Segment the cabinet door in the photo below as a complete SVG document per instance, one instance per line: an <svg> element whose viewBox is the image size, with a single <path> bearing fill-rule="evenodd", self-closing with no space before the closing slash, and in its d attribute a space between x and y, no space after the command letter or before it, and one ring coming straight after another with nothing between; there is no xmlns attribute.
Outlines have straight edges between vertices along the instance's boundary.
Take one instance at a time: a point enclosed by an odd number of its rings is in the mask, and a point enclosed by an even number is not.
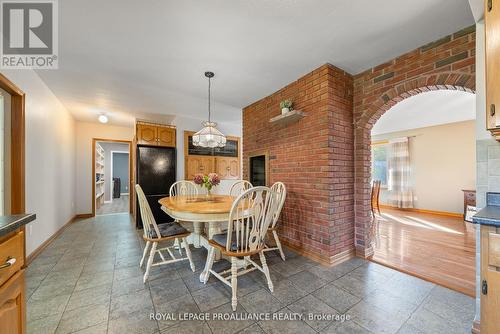
<svg viewBox="0 0 500 334"><path fill-rule="evenodd" d="M498 84L500 81L500 20L500 0L485 0L485 36L486 72L486 99L487 125L488 129L500 128L500 85Z"/></svg>
<svg viewBox="0 0 500 334"><path fill-rule="evenodd" d="M138 124L137 127L137 143L139 144L152 145L158 145L157 136L157 127L153 125L143 124Z"/></svg>
<svg viewBox="0 0 500 334"><path fill-rule="evenodd" d="M24 281L24 271L21 270L5 283L0 289L0 334L11 334L18 333L20 334L25 332L25 299L24 292L25 288Z"/></svg>
<svg viewBox="0 0 500 334"><path fill-rule="evenodd" d="M238 179L239 177L239 160L236 158L216 157L216 172L221 178L222 179Z"/></svg>
<svg viewBox="0 0 500 334"><path fill-rule="evenodd" d="M174 128L162 127L158 127L157 130L158 145L163 146L171 147L175 147L176 145L176 131Z"/></svg>
<svg viewBox="0 0 500 334"><path fill-rule="evenodd" d="M208 174L214 172L214 157L198 156L188 156L186 159L186 164L185 169L186 173L185 178L191 181L196 174Z"/></svg>

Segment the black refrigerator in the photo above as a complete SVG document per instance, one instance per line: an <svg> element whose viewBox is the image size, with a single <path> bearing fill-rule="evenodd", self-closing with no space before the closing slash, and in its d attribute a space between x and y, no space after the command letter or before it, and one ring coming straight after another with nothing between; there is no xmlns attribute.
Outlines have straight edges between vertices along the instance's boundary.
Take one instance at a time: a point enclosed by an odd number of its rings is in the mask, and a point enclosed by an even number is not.
<svg viewBox="0 0 500 334"><path fill-rule="evenodd" d="M161 206L158 202L159 199L169 196L169 190L172 184L176 182L176 149L167 147L143 146L137 146L136 177L136 181L141 187L146 197L157 224L167 223L174 220L161 210ZM140 215L139 205L137 202L136 219L136 226L139 230L143 227Z"/></svg>

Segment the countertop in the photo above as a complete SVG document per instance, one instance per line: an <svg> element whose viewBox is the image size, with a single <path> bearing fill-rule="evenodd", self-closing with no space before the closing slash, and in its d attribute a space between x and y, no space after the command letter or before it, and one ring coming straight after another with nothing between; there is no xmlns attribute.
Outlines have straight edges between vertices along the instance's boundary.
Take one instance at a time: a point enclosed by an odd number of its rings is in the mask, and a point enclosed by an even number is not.
<svg viewBox="0 0 500 334"><path fill-rule="evenodd" d="M494 205L488 205L482 209L472 217L473 222L476 224L493 226L500 227L500 206Z"/></svg>
<svg viewBox="0 0 500 334"><path fill-rule="evenodd" d="M20 227L29 223L36 219L36 214L20 214L18 215L14 215L0 216L0 237L1 237L15 230Z"/></svg>

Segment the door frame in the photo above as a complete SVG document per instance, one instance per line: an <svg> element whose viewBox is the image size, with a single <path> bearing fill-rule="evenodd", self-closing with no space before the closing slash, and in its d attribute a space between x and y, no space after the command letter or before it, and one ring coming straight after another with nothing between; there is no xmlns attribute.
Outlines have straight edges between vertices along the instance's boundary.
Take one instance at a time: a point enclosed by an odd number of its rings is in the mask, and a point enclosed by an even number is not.
<svg viewBox="0 0 500 334"><path fill-rule="evenodd" d="M92 172L91 176L92 184L92 217L94 217L96 212L95 189L95 154L96 142L109 142L124 143L129 144L129 205L129 213L132 214L133 212L133 188L134 180L133 175L134 177L133 168L133 144L131 140L106 139L104 138L92 138L92 169L91 167Z"/></svg>
<svg viewBox="0 0 500 334"><path fill-rule="evenodd" d="M112 193L113 185L113 158L113 154L117 153L120 154L128 154L129 156L129 161L130 159L130 152L126 151L117 151L112 150L111 152L110 150L110 190ZM113 195L111 192L110 202L114 201L113 200ZM130 194L130 185L129 187L129 196ZM129 174L130 176L130 171ZM130 184L130 179L129 182Z"/></svg>
<svg viewBox="0 0 500 334"><path fill-rule="evenodd" d="M11 166L11 203L10 214L20 214L25 213L25 93L6 77L0 73L0 88L11 95L11 106L10 110L11 116L11 150L10 154Z"/></svg>

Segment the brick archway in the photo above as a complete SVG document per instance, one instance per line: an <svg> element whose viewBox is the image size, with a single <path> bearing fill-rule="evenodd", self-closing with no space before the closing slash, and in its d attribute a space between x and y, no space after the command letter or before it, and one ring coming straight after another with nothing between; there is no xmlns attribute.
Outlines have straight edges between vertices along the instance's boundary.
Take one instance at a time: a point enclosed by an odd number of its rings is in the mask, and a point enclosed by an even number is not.
<svg viewBox="0 0 500 334"><path fill-rule="evenodd" d="M356 218L355 231L355 236L356 248L358 255L365 257L369 256L373 254L370 237L370 230L372 222L372 218L370 209L371 173L371 130L373 126L383 114L395 105L405 99L426 92L440 90L457 90L466 91L471 93L475 93L475 73L468 74L461 72L443 72L423 76L406 81L380 92L378 97L356 118L355 125L355 197L356 205L355 214Z"/></svg>

